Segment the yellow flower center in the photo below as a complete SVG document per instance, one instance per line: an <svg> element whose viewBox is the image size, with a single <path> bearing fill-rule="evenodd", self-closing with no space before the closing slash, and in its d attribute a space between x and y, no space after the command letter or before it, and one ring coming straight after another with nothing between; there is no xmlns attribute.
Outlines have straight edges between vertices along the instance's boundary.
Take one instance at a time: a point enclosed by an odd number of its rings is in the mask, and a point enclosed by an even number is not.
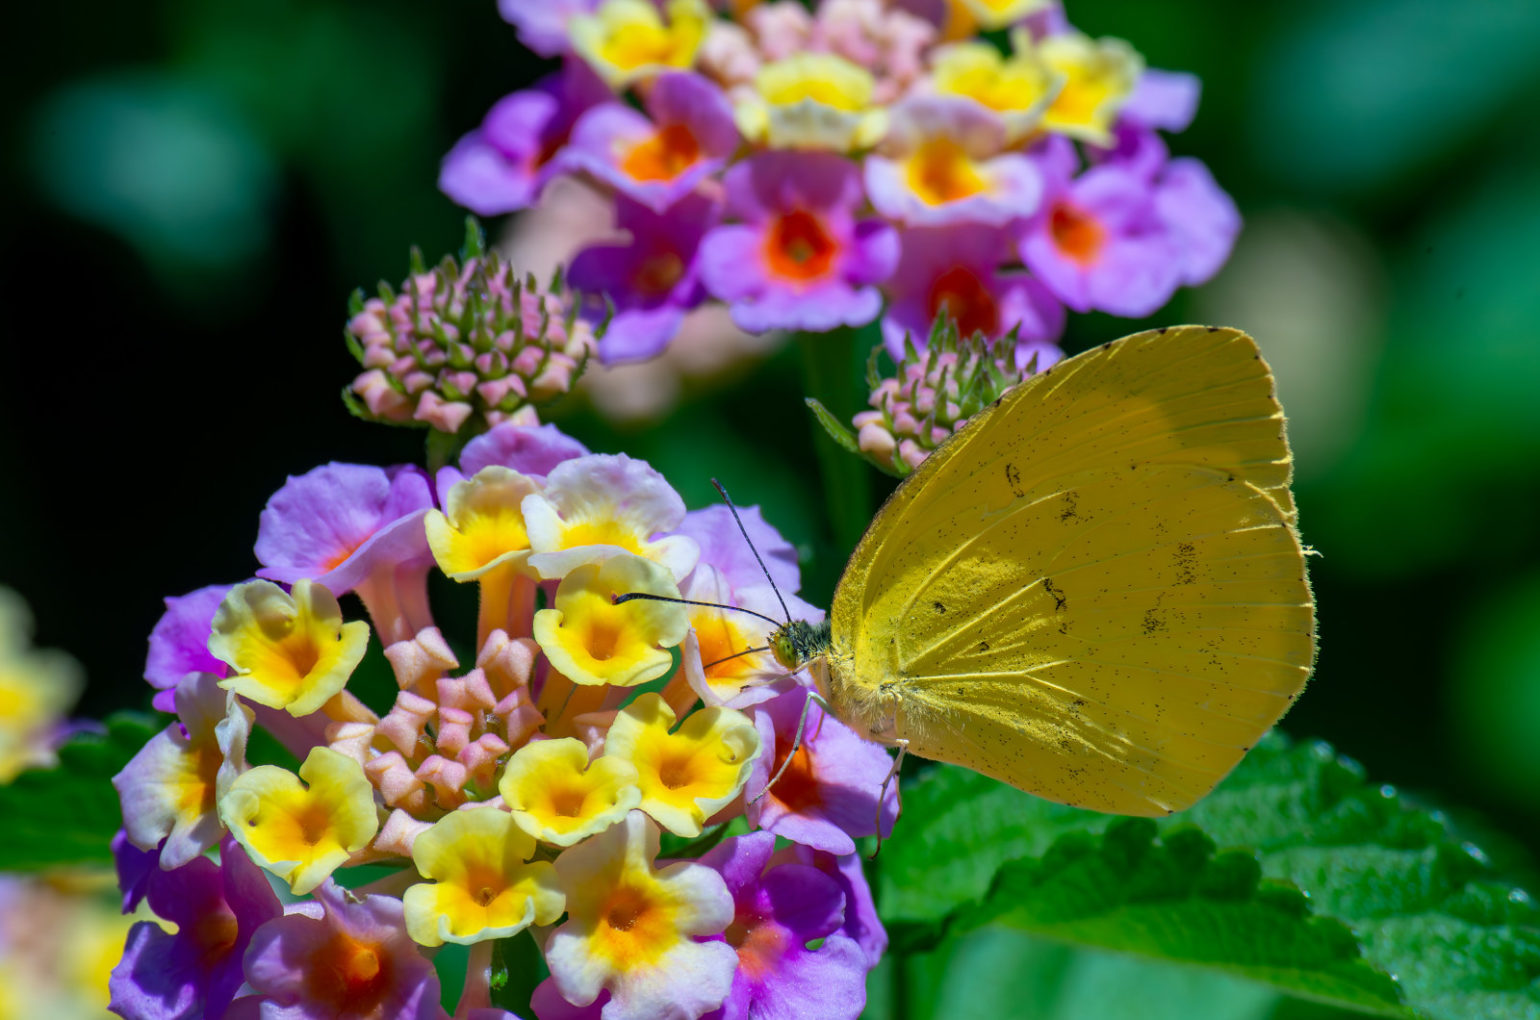
<svg viewBox="0 0 1540 1020"><path fill-rule="evenodd" d="M938 205L956 201L981 193L987 189L987 183L965 150L953 139L942 137L928 140L918 147L908 160L907 173L910 186L927 204Z"/></svg>

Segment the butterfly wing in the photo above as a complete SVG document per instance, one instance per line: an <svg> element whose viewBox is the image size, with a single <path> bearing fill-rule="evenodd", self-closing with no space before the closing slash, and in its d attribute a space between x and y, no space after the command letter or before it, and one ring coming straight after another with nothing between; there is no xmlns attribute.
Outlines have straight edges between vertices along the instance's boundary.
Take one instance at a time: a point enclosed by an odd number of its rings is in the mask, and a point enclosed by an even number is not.
<svg viewBox="0 0 1540 1020"><path fill-rule="evenodd" d="M909 741L910 752L963 765L1053 800L1103 811L1153 816L1186 807L1208 792L1290 705L1309 675L1314 652L1314 613L1288 485L1292 465L1270 373L1250 337L1235 330L1186 327L1134 335L1064 362L1024 383L976 418L895 491L856 550L836 592L832 612L831 698L840 713Z"/></svg>

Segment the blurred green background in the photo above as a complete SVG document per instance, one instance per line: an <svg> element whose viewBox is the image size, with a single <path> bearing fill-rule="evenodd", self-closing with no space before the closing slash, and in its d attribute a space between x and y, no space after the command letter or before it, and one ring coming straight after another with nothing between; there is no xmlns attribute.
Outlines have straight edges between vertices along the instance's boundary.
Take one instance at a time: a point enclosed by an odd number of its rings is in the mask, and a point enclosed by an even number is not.
<svg viewBox="0 0 1540 1020"><path fill-rule="evenodd" d="M39 642L72 651L89 670L88 715L148 702L140 666L161 596L249 576L258 510L286 476L331 459L381 463L420 458L420 436L350 419L336 394L356 370L341 341L346 296L355 286L402 278L414 242L432 259L459 247L463 214L435 190L437 160L498 98L542 73L487 1L426 4L394 0L168 0L128 6L97 1L65 6L27 4L12 13L4 130L4 266L9 322L0 356L0 582L21 590L39 618ZM1073 321L1068 345L1075 350L1148 325L1200 320L1244 327L1258 336L1275 367L1296 443L1299 506L1321 615L1318 674L1283 728L1332 741L1383 780L1516 836L1515 861L1540 848L1540 139L1533 127L1540 86L1540 4L1532 0L1328 0L1240 5L1222 0L1068 0L1069 17L1088 33L1125 36L1157 67L1197 72L1206 85L1198 120L1172 149L1204 159L1241 206L1248 225L1225 272L1146 323L1087 316ZM710 502L715 475L744 503L759 503L808 556L808 596L824 601L845 555L822 497L795 349L717 383L691 385L687 401L650 426L612 426L573 400L554 419L593 447L650 458L696 507ZM1055 973L1063 1002L1100 982L1095 958ZM1296 1015L1244 990L1227 1016ZM997 940L964 949L987 961L1005 951Z"/></svg>

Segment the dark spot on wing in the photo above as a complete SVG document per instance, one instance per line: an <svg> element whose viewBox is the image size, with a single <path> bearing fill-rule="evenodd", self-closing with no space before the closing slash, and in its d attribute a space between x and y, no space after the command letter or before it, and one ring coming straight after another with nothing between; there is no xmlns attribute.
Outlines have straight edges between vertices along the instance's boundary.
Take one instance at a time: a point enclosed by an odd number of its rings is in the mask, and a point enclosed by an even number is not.
<svg viewBox="0 0 1540 1020"><path fill-rule="evenodd" d="M1207 332L1211 333L1219 331L1220 327L1212 326L1207 326L1206 328Z"/></svg>
<svg viewBox="0 0 1540 1020"><path fill-rule="evenodd" d="M1168 331L1168 327L1161 327L1156 330L1158 335L1165 335Z"/></svg>
<svg viewBox="0 0 1540 1020"><path fill-rule="evenodd" d="M980 640L977 651L982 652L986 652L989 650L990 646L987 640Z"/></svg>
<svg viewBox="0 0 1540 1020"><path fill-rule="evenodd" d="M1055 586L1051 578L1044 577L1042 580L1043 589L1055 600L1055 607L1056 611L1061 612L1065 611L1067 604L1067 600L1065 595L1061 589Z"/></svg>
<svg viewBox="0 0 1540 1020"><path fill-rule="evenodd" d="M942 602L934 600L933 605L934 610L939 614L945 614L946 608Z"/></svg>
<svg viewBox="0 0 1540 1020"><path fill-rule="evenodd" d="M1190 542L1182 542L1177 544L1174 556L1175 560L1176 578L1175 583L1179 585L1186 585L1195 583L1197 578L1197 557L1195 546Z"/></svg>
<svg viewBox="0 0 1540 1020"><path fill-rule="evenodd" d="M1004 467L1005 477L1008 485L1015 496L1021 499L1025 495L1024 491L1021 487L1020 482L1021 477L1019 469L1012 463L1006 463Z"/></svg>
<svg viewBox="0 0 1540 1020"><path fill-rule="evenodd" d="M1059 517L1060 521L1068 521L1077 518L1078 494L1074 489L1063 492L1063 504Z"/></svg>
<svg viewBox="0 0 1540 1020"><path fill-rule="evenodd" d="M1152 608L1144 614L1142 629L1145 635L1151 635L1165 628L1166 622L1163 614Z"/></svg>

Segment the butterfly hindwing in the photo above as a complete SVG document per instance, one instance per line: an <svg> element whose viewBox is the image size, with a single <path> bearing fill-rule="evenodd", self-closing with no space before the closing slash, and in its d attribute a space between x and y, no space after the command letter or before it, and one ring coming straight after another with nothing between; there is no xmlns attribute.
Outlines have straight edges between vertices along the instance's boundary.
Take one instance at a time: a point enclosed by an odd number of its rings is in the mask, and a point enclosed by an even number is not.
<svg viewBox="0 0 1540 1020"><path fill-rule="evenodd" d="M1249 337L1235 331L1190 328L1131 337L1071 360L1025 383L947 444L895 493L858 549L836 593L833 614L837 699L894 712L896 731L915 753L968 766L1054 800L1120 813L1155 814L1186 806L1208 791L1279 716L1303 686L1313 657L1313 611L1288 493L1289 455L1270 377Z"/></svg>

